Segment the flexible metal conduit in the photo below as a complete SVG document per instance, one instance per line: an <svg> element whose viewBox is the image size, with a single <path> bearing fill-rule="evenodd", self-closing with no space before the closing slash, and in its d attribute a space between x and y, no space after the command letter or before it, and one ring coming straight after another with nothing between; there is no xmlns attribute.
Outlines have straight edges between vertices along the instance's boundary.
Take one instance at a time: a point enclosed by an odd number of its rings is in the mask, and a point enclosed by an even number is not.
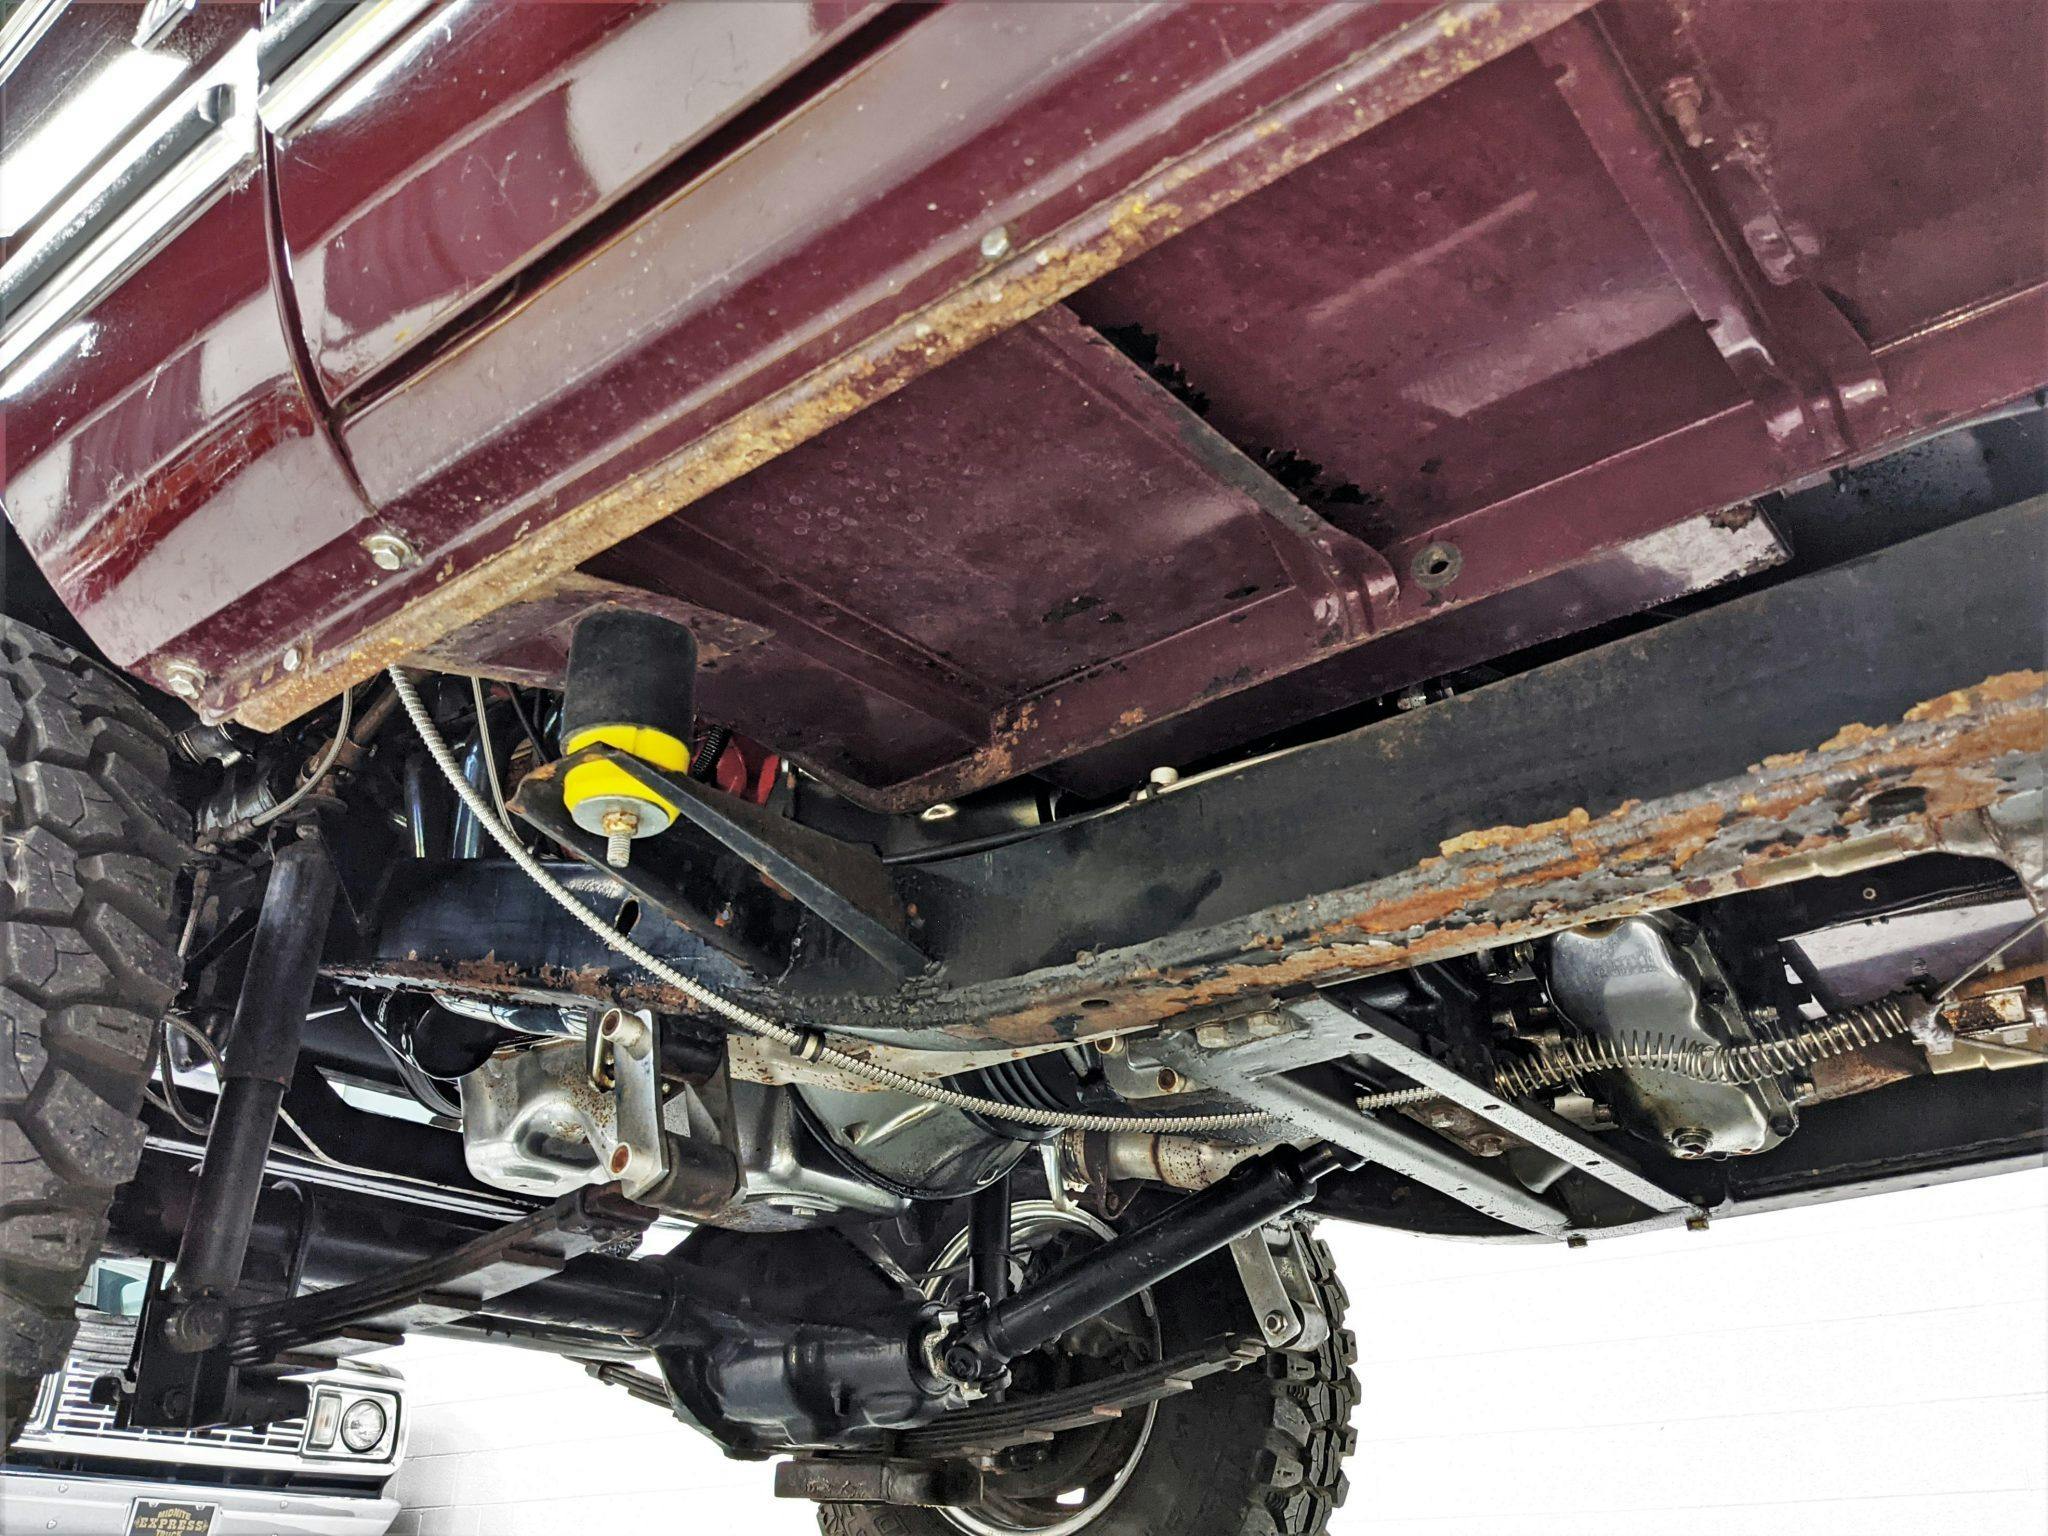
<svg viewBox="0 0 2048 1536"><path fill-rule="evenodd" d="M884 1067L830 1045L816 1033L777 1022L716 992L655 956L583 904L551 874L498 817L478 789L466 779L410 678L395 666L388 671L401 702L427 750L456 794L520 869L565 910L611 947L733 1026L781 1044L805 1058L907 1095L993 1119L1035 1126L1111 1132L1126 1131L1176 1133L1243 1128L1268 1122L1271 1117L1259 1112L1159 1117L1079 1114L1024 1107L964 1093Z"/></svg>

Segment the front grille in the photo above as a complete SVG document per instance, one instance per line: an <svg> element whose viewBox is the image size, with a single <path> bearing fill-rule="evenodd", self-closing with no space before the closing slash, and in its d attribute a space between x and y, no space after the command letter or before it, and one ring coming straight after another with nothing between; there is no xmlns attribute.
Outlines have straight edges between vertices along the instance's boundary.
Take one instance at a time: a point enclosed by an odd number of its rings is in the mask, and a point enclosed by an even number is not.
<svg viewBox="0 0 2048 1536"><path fill-rule="evenodd" d="M96 1378L124 1371L129 1362L135 1325L131 1319L83 1319L64 1369L45 1384L44 1411L37 1416L35 1429L22 1437L23 1445L32 1445L41 1437L86 1436L111 1445L147 1446L159 1456L184 1446L297 1457L304 1431L304 1418L281 1419L262 1429L213 1427L184 1430L115 1428L113 1409L92 1403L91 1392Z"/></svg>

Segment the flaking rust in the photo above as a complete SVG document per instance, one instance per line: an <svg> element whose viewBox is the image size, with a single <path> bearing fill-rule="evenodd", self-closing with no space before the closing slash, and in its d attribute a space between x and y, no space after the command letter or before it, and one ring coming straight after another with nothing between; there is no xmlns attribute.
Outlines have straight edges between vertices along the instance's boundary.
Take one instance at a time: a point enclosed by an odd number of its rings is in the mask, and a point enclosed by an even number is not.
<svg viewBox="0 0 2048 1536"><path fill-rule="evenodd" d="M1456 835L1411 868L1364 884L1029 975L963 988L920 982L901 995L809 997L742 996L810 1028L918 1031L968 1051L1032 1049L1248 1007L1287 991L1371 975L1608 920L1799 879L1840 874L1942 848L1970 849L1981 812L2043 787L2048 759L2048 673L2004 673L1913 706L1895 725L1838 730L1814 750L1771 756L1734 778L1655 800L1630 799L1599 815L1583 807L1533 824L1482 828ZM605 967L544 967L530 974L490 957L448 964L413 957L352 975L370 985L409 981L522 1001L604 998L681 1014L694 1006L677 991L639 979L623 983ZM904 1069L930 1065L927 1051L904 1049Z"/></svg>
<svg viewBox="0 0 2048 1536"><path fill-rule="evenodd" d="M1437 855L1381 879L1052 969L968 988L916 983L905 994L780 999L780 1012L808 1027L917 1031L965 1050L1025 1049L1252 1008L1277 993L1390 971L1599 922L1824 874L1841 874L1944 848L1971 848L1977 814L2043 787L2048 752L2048 673L2011 672L1921 702L1893 725L1837 731L1816 749L1764 759L1739 776L1650 802L1631 799L1598 816L1584 807L1533 824L1479 827L1444 841ZM377 982L401 979L530 1001L603 996L667 1012L691 1012L689 999L659 984L619 980L603 967L547 967L529 974L489 957L448 966L412 957L377 967Z"/></svg>
<svg viewBox="0 0 2048 1536"><path fill-rule="evenodd" d="M1439 854L1401 873L1220 929L1099 956L1084 974L1040 973L1032 1001L949 1030L1022 1042L1156 1022L1298 987L1405 967L1602 921L1816 875L1839 873L1944 847L1945 825L2042 786L2048 750L2048 673L2006 673L1918 704L1893 726L1846 728L1810 751L1781 755L1685 796L1626 802L1599 816L1583 808L1532 825L1479 828L1445 841ZM1079 1010L1083 995L1109 998L1113 1006Z"/></svg>

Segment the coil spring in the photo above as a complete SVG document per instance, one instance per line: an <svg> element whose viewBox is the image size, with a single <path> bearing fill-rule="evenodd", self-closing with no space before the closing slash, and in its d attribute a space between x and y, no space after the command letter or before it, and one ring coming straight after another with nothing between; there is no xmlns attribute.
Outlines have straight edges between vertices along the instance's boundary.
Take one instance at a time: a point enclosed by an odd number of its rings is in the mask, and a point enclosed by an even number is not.
<svg viewBox="0 0 2048 1536"><path fill-rule="evenodd" d="M1583 1037L1544 1047L1535 1059L1497 1069L1494 1089L1505 1097L1526 1097L1545 1089L1564 1086L1601 1071L1658 1070L1702 1082L1732 1086L1764 1082L1830 1058L1909 1033L1932 1014L1935 1006L1916 993L1904 992L1832 1014L1809 1027L1772 1039L1722 1045L1648 1033L1625 1033L1609 1040ZM1362 1110L1397 1108L1434 1096L1428 1088L1411 1087L1362 1096L1357 1102Z"/></svg>
<svg viewBox="0 0 2048 1536"><path fill-rule="evenodd" d="M1358 1107L1364 1110L1372 1110L1398 1108L1438 1097L1435 1090L1419 1086L1380 1092L1359 1096L1356 1101Z"/></svg>

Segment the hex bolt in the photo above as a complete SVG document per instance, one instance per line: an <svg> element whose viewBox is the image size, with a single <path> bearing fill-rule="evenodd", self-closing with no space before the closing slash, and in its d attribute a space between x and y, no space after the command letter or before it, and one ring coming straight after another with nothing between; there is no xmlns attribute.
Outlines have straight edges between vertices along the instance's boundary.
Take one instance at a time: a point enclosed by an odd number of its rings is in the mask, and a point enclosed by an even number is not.
<svg viewBox="0 0 2048 1536"><path fill-rule="evenodd" d="M1696 1127L1684 1127L1672 1131L1666 1141L1673 1155L1683 1159L1694 1160L1705 1157L1712 1146L1712 1137L1706 1130Z"/></svg>
<svg viewBox="0 0 2048 1536"><path fill-rule="evenodd" d="M1686 1218L1685 1225L1686 1230L1690 1232L1704 1232L1708 1230L1710 1223L1709 1218L1704 1212L1696 1212Z"/></svg>
<svg viewBox="0 0 2048 1536"><path fill-rule="evenodd" d="M1011 237L1006 227L999 225L984 233L979 240L979 252L987 261L998 261L1009 255L1012 249Z"/></svg>
<svg viewBox="0 0 2048 1536"><path fill-rule="evenodd" d="M637 811L623 807L605 811L600 825L607 839L605 859L609 866L618 869L626 868L629 864L631 843L639 827L640 819Z"/></svg>
<svg viewBox="0 0 2048 1536"><path fill-rule="evenodd" d="M1155 789L1167 789L1179 783L1181 776L1178 770L1170 766L1157 766L1148 771L1148 784Z"/></svg>
<svg viewBox="0 0 2048 1536"><path fill-rule="evenodd" d="M296 645L290 645L284 651L280 659L282 668L287 673L295 672L301 664L303 657L300 648Z"/></svg>
<svg viewBox="0 0 2048 1536"><path fill-rule="evenodd" d="M201 1353L219 1343L226 1335L230 1321L227 1306L216 1297L197 1297L174 1310L167 1317L163 1329L163 1339L173 1351L183 1354Z"/></svg>
<svg viewBox="0 0 2048 1536"><path fill-rule="evenodd" d="M186 661L175 660L164 663L161 669L162 685L174 695L184 700L196 700L202 695L206 682L206 675L197 665Z"/></svg>
<svg viewBox="0 0 2048 1536"><path fill-rule="evenodd" d="M1683 141L1689 148L1698 149L1704 146L1706 139L1701 113L1704 92L1697 80L1688 75L1669 82L1662 93L1664 110L1672 119Z"/></svg>
<svg viewBox="0 0 2048 1536"><path fill-rule="evenodd" d="M1278 1310L1268 1312L1264 1317L1263 1322L1265 1329L1269 1334L1277 1336L1285 1332L1287 1320Z"/></svg>
<svg viewBox="0 0 2048 1536"><path fill-rule="evenodd" d="M980 1379L980 1360L972 1349L964 1345L955 1345L945 1352L943 1362L946 1373L956 1381L966 1383L974 1383Z"/></svg>
<svg viewBox="0 0 2048 1536"><path fill-rule="evenodd" d="M395 533L382 531L371 534L363 540L363 547L375 565L386 571L396 571L419 562L417 552L409 542Z"/></svg>

